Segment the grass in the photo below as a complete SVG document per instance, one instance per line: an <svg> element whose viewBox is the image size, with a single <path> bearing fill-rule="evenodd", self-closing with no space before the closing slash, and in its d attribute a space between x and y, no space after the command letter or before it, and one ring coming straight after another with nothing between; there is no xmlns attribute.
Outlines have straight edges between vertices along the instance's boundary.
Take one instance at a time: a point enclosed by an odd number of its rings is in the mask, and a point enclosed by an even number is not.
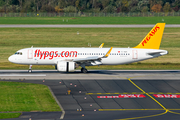
<svg viewBox="0 0 180 120"><path fill-rule="evenodd" d="M0 113L0 119L14 118L18 118L21 114L22 113Z"/></svg>
<svg viewBox="0 0 180 120"><path fill-rule="evenodd" d="M0 17L0 24L155 24L159 22L164 22L168 24L180 24L180 16L164 16L162 17Z"/></svg>
<svg viewBox="0 0 180 120"><path fill-rule="evenodd" d="M0 84L1 88L0 86L0 111L3 112L19 112L24 111L22 112L37 111L61 111L59 107L55 101L49 90L47 86L38 84L25 83L15 82L2 82L1 80ZM9 116L13 115L17 116L20 114L16 113L0 113L0 119L6 117L4 116Z"/></svg>
<svg viewBox="0 0 180 120"><path fill-rule="evenodd" d="M90 42L92 47L98 47L101 43L105 43L104 47L133 47L137 45L152 28L0 28L0 57L0 69L28 69L28 65L19 65L8 62L8 57L13 54L18 50L23 48L27 48L32 46L37 47L87 47ZM114 66L89 67L95 69L134 69L149 69L179 69L179 61L180 57L178 51L180 51L180 40L179 42L180 34L180 28L165 28L160 49L168 50L170 54L161 57L140 62L141 64L135 64ZM54 66L33 66L33 69L54 69ZM167 62L169 67L164 66L161 64L166 64ZM79 31L80 35L77 35L77 31ZM149 65L153 65L155 67L149 67Z"/></svg>

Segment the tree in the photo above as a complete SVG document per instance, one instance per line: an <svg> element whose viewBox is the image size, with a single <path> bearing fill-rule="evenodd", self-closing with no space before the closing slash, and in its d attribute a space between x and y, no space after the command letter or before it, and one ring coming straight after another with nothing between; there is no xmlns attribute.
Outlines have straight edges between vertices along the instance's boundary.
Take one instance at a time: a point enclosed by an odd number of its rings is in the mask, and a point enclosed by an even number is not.
<svg viewBox="0 0 180 120"><path fill-rule="evenodd" d="M175 12L178 12L180 8L180 0L176 0L172 3L173 9Z"/></svg>
<svg viewBox="0 0 180 120"><path fill-rule="evenodd" d="M76 6L79 10L80 8L80 0L77 0L75 3Z"/></svg>
<svg viewBox="0 0 180 120"><path fill-rule="evenodd" d="M105 8L104 8L103 12L109 13L113 13L116 12L117 8L111 5L109 5Z"/></svg>
<svg viewBox="0 0 180 120"><path fill-rule="evenodd" d="M150 8L151 10L152 8L156 3L156 0L149 0Z"/></svg>
<svg viewBox="0 0 180 120"><path fill-rule="evenodd" d="M166 12L170 12L171 10L171 8L169 2L166 2L166 3L163 8L163 11Z"/></svg>
<svg viewBox="0 0 180 120"><path fill-rule="evenodd" d="M55 9L56 12L58 13L63 11L63 9L62 9L58 6L56 6Z"/></svg>
<svg viewBox="0 0 180 120"><path fill-rule="evenodd" d="M132 0L127 3L129 4L128 7L131 13L132 12L139 12L140 11L138 7L138 0Z"/></svg>
<svg viewBox="0 0 180 120"><path fill-rule="evenodd" d="M149 10L150 9L146 6L144 6L141 10L141 12L148 12Z"/></svg>
<svg viewBox="0 0 180 120"><path fill-rule="evenodd" d="M5 4L6 3L2 0L0 0L0 6L4 6Z"/></svg>
<svg viewBox="0 0 180 120"><path fill-rule="evenodd" d="M64 12L77 12L77 8L73 6L68 6L62 10L64 10Z"/></svg>
<svg viewBox="0 0 180 120"><path fill-rule="evenodd" d="M159 4L155 4L151 9L152 11L158 13L156 12L161 12L162 6Z"/></svg>
<svg viewBox="0 0 180 120"><path fill-rule="evenodd" d="M147 0L141 0L143 1L139 1L137 5L139 10L142 12L148 12L149 10L149 1Z"/></svg>
<svg viewBox="0 0 180 120"><path fill-rule="evenodd" d="M122 0L122 4L121 8L122 12L129 12L128 6L129 4L128 5L128 0Z"/></svg>
<svg viewBox="0 0 180 120"><path fill-rule="evenodd" d="M110 0L101 0L101 1L103 8L105 8L110 4Z"/></svg>

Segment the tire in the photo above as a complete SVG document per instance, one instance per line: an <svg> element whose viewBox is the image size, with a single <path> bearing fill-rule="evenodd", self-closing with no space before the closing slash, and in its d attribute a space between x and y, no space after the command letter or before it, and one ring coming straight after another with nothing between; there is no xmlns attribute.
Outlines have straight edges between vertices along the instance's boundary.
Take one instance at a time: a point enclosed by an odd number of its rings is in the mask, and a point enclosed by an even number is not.
<svg viewBox="0 0 180 120"><path fill-rule="evenodd" d="M87 73L87 69L83 69L82 71L83 73Z"/></svg>

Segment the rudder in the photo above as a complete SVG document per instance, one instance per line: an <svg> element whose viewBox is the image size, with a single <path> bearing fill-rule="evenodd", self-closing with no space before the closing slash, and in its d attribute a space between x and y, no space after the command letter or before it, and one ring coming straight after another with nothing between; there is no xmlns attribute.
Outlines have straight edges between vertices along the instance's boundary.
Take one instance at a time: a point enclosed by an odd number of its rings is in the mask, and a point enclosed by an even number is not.
<svg viewBox="0 0 180 120"><path fill-rule="evenodd" d="M165 23L157 23L145 37L136 47L133 48L137 48L150 49L159 49L162 37L164 31Z"/></svg>

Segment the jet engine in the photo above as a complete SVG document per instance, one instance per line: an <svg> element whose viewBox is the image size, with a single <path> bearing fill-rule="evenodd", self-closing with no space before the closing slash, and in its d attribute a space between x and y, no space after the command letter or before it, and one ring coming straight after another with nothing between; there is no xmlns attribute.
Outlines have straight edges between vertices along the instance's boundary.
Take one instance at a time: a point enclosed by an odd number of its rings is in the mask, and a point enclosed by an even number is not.
<svg viewBox="0 0 180 120"><path fill-rule="evenodd" d="M76 67L76 63L74 62L67 62L61 61L57 63L57 70L60 71L69 72L70 71L74 71L74 70Z"/></svg>

